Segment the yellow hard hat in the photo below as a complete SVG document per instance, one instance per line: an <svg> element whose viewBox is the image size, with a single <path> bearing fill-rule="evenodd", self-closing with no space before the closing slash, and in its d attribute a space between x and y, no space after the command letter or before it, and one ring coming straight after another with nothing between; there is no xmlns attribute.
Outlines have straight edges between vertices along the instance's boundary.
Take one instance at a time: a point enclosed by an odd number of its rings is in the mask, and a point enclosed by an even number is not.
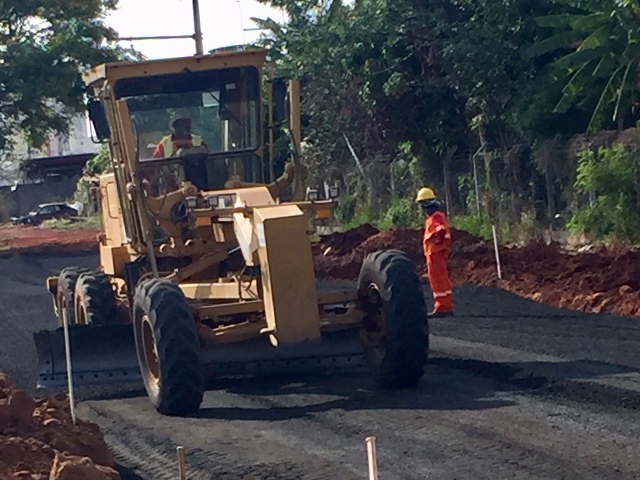
<svg viewBox="0 0 640 480"><path fill-rule="evenodd" d="M436 198L436 196L433 190L429 188L425 187L423 187L418 191L415 202L418 203L420 202L432 200Z"/></svg>

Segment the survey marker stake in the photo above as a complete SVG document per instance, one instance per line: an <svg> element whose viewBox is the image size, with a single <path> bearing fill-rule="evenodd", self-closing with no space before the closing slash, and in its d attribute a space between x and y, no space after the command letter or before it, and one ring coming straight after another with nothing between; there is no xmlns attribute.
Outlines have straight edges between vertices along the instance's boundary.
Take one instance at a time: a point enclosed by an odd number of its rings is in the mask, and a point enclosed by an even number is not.
<svg viewBox="0 0 640 480"><path fill-rule="evenodd" d="M502 274L500 258L497 238L497 234L495 225L492 225L492 230L494 246L496 260L498 277L501 281L502 279Z"/></svg>
<svg viewBox="0 0 640 480"><path fill-rule="evenodd" d="M369 476L369 480L378 480L378 476L377 457L376 451L375 436L371 436L366 438L368 458Z"/></svg>
<svg viewBox="0 0 640 480"><path fill-rule="evenodd" d="M71 359L70 342L68 321L66 312L61 310L61 315L63 322L65 346L65 350L67 373L68 388L70 408L73 424L76 425L75 404L73 381L72 364Z"/></svg>
<svg viewBox="0 0 640 480"><path fill-rule="evenodd" d="M184 448L178 445L177 449L177 453L179 466L179 470L180 480L187 480L186 467L186 463L185 459Z"/></svg>

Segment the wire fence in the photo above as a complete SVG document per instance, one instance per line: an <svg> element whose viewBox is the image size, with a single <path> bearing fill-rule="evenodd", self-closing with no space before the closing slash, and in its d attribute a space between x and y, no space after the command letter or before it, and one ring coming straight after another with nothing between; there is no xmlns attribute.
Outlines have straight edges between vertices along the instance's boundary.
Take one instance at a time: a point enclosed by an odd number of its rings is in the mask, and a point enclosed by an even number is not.
<svg viewBox="0 0 640 480"><path fill-rule="evenodd" d="M416 172L416 163L401 157L382 156L363 162L370 194L370 203L374 212L381 212L399 198L411 198L422 184L430 185L444 202L451 217L474 216L502 226L526 223L548 229L563 229L574 211L595 202L595 191L587 195L578 194L575 185L577 177L579 152L589 149L595 151L601 147L610 147L618 141L634 154L640 172L640 129L633 128L621 131L607 131L591 137L577 136L567 140L559 136L536 146L522 144L514 145L506 149L489 145L474 151L455 152L449 156L416 159L418 167L428 167Z"/></svg>

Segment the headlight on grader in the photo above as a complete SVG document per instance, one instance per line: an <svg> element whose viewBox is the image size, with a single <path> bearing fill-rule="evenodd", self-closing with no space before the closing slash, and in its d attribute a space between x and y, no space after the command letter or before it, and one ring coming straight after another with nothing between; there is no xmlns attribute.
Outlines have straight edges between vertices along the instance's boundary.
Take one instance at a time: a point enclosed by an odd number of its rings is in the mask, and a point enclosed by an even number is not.
<svg viewBox="0 0 640 480"><path fill-rule="evenodd" d="M207 196L207 203L210 208L219 208L219 198L217 195Z"/></svg>
<svg viewBox="0 0 640 480"><path fill-rule="evenodd" d="M307 200L313 202L318 201L319 197L319 194L317 189L308 189L307 192Z"/></svg>
<svg viewBox="0 0 640 480"><path fill-rule="evenodd" d="M227 194L223 195L211 195L206 198L207 204L210 208L216 209L220 209L229 208L233 207L235 200L235 195L231 194Z"/></svg>
<svg viewBox="0 0 640 480"><path fill-rule="evenodd" d="M328 195L330 199L334 200L340 197L340 187L336 185L328 188Z"/></svg>
<svg viewBox="0 0 640 480"><path fill-rule="evenodd" d="M234 205L236 198L235 194L226 194L218 196L218 207L221 208L230 208Z"/></svg>
<svg viewBox="0 0 640 480"><path fill-rule="evenodd" d="M188 208L192 209L197 207L197 197L193 196L189 196L191 197L186 197L186 203Z"/></svg>

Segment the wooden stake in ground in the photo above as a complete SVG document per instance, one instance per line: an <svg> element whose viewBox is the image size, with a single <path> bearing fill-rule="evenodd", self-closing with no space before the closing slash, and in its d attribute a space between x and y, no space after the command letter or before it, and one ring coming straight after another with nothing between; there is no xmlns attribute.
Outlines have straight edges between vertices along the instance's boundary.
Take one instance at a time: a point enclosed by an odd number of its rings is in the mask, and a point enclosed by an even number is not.
<svg viewBox="0 0 640 480"><path fill-rule="evenodd" d="M500 259L498 245L496 229L495 225L492 225L492 229L494 245L495 254L497 266L498 277L501 281L502 279L501 264Z"/></svg>
<svg viewBox="0 0 640 480"><path fill-rule="evenodd" d="M369 480L378 480L378 476L377 457L376 450L375 437L371 436L366 438L368 458L369 476Z"/></svg>
<svg viewBox="0 0 640 480"><path fill-rule="evenodd" d="M74 425L76 424L75 405L74 390L73 385L71 356L70 345L69 329L67 315L65 311L60 311L63 321L63 323L65 346L66 366L67 370L68 390L71 416Z"/></svg>
<svg viewBox="0 0 640 480"><path fill-rule="evenodd" d="M180 480L187 480L185 455L183 447L179 446L178 445L177 450L179 468Z"/></svg>

